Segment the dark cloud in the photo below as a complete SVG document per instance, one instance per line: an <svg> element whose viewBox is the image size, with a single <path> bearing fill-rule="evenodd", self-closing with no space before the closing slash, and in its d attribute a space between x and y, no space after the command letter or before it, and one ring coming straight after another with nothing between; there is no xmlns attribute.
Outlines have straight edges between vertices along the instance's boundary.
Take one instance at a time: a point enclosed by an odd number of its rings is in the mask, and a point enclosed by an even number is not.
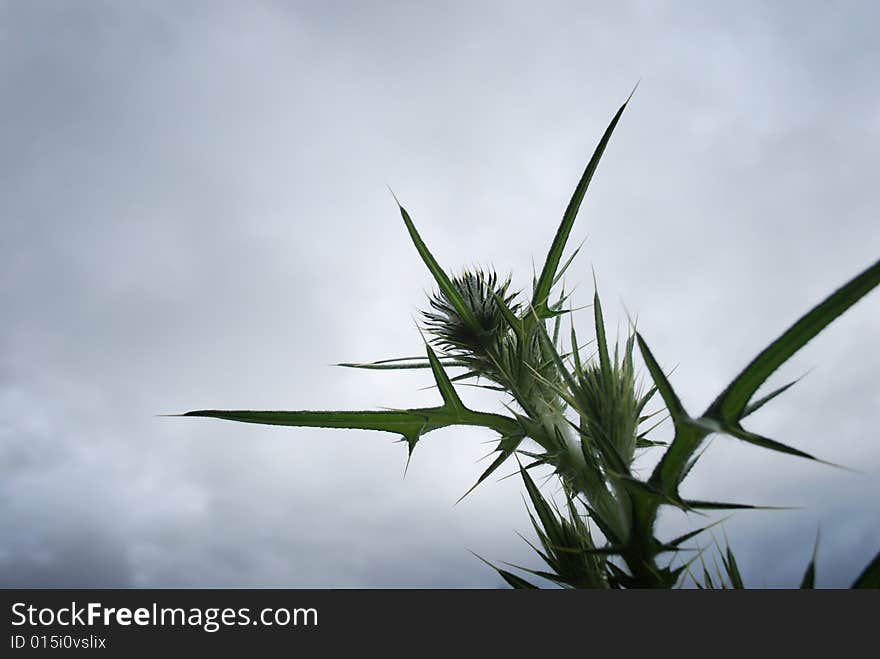
<svg viewBox="0 0 880 659"><path fill-rule="evenodd" d="M605 9L566 3L468 3L431 7L409 3L172 5L153 3L6 3L0 11L0 93L4 97L0 165L4 239L0 243L0 465L0 584L41 586L498 586L498 580L468 549L489 559L535 564L515 532L529 530L515 479L487 484L458 506L451 505L478 475L487 437L449 430L426 438L404 479L405 449L383 435L270 428L154 417L157 413L204 407L288 408L406 406L436 400L422 374L378 375L329 369L327 363L419 353L421 346L412 318L431 284L396 217L386 184L401 195L438 257L453 270L472 263L492 264L526 287L532 258L541 259L578 174L610 116L638 78L643 81L607 152L574 233L590 237L568 280L588 286L594 265L610 321L625 327L624 303L640 326L690 409L698 412L754 354L811 305L877 258L876 188L880 95L870 80L878 62L877 9L864 5L628 3ZM773 455L727 438L716 438L686 486L699 497L802 506L804 510L739 514L725 525L751 583L779 586L797 582L821 527L819 583L846 586L880 546L876 516L878 453L872 414L880 408L875 347L880 318L876 294L858 304L778 374L778 382L816 370L751 423L763 433L867 473L863 476ZM697 522L668 514L662 521L671 533Z"/></svg>

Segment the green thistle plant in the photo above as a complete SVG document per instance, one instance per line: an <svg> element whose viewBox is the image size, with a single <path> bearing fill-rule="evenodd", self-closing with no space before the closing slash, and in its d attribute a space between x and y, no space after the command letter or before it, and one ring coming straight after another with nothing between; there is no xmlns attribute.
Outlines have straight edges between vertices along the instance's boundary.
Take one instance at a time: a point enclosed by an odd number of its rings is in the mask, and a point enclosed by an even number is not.
<svg viewBox="0 0 880 659"><path fill-rule="evenodd" d="M790 387L792 382L755 401L757 389L785 362L830 323L880 283L880 260L869 267L813 308L760 353L717 397L702 415L689 415L643 337L635 329L622 345L609 349L598 290L593 301L595 356L584 360L573 325L567 353L560 338L563 317L570 313L564 291L551 302L551 293L579 250L563 264L562 257L577 213L607 144L630 99L616 113L591 157L568 205L529 299L510 291L510 278L500 280L494 271L475 270L450 278L428 250L406 209L397 204L408 233L438 287L422 317L425 331L432 337L425 345L426 356L341 365L369 369L430 369L443 402L438 406L394 411L264 411L198 410L183 415L263 424L371 430L399 434L407 443L410 456L422 436L449 425L487 427L498 435L495 458L466 495L515 455L534 515L530 515L541 546L535 548L549 570L527 570L564 588L665 588L681 585L687 575L700 587L742 587L743 583L731 547L720 551L723 568L712 578L700 552L703 580L694 577L690 563L672 567L684 544L708 529L711 525L667 541L655 536L660 506L689 511L757 508L746 504L683 499L678 490L695 463L709 435L726 435L771 450L812 460L816 457L744 428L742 420ZM488 389L505 393L508 415L469 410L456 393L455 383L470 379ZM561 487L563 509L543 496L528 471L538 467L549 468ZM638 451L662 449L662 454L648 479L640 479L632 470ZM670 444L649 439L653 415L665 411L675 428ZM880 553L853 584L857 587L880 587ZM654 386L643 392L633 364L637 344ZM496 567L500 575L514 588L534 588L533 584L511 572ZM812 588L815 581L815 552L801 585ZM651 413L646 408L658 392L664 408ZM452 379L446 369L464 369Z"/></svg>

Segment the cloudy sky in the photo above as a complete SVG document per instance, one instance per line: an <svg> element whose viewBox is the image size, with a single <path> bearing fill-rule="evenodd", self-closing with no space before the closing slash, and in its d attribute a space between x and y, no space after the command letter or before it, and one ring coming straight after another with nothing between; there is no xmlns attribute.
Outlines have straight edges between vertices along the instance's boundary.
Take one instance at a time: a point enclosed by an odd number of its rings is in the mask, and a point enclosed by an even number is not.
<svg viewBox="0 0 880 659"><path fill-rule="evenodd" d="M526 287L534 261L542 260L575 182L607 122L638 80L642 81L609 146L572 235L588 242L568 274L578 304L589 302L594 267L610 323L624 327L629 309L690 410L699 412L757 351L827 293L876 260L880 251L877 175L880 150L880 14L875 3L721 2L65 2L0 1L0 193L3 207L0 255L0 586L497 587L501 581L475 557L538 566L518 531L532 538L517 478L487 482L459 505L453 504L481 472L491 433L446 429L423 439L404 478L406 449L385 433L268 427L155 415L201 408L306 409L429 405L438 400L425 373L371 373L332 368L332 363L419 354L422 345L414 320L432 283L406 235L386 185L405 203L438 259L450 269L490 264ZM737 514L724 525L750 586L797 586L820 528L818 584L846 587L880 547L880 384L880 294L874 291L774 375L771 385L810 372L798 386L750 420L750 428L861 472L845 472L717 437L685 485L686 495L800 508ZM670 513L662 518L663 533L681 533L701 521ZM500 401L463 390L465 400L499 411Z"/></svg>

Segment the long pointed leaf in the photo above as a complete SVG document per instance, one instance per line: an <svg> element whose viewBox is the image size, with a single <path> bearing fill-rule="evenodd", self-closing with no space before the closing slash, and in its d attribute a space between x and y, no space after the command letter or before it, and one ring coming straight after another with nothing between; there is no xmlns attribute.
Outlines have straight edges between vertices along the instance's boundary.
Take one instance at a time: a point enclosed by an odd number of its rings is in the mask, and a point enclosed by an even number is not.
<svg viewBox="0 0 880 659"><path fill-rule="evenodd" d="M600 362L600 367L603 377L607 382L611 375L611 366L606 339L604 320L598 290L594 292L594 319L598 350Z"/></svg>
<svg viewBox="0 0 880 659"><path fill-rule="evenodd" d="M375 361L375 362L350 362L334 364L337 366L348 368L375 370L395 370L418 369L427 369L431 367L430 362L421 357L413 357L411 358L401 358ZM466 367L467 364L458 360L441 359L440 362L445 368L456 367Z"/></svg>
<svg viewBox="0 0 880 659"><path fill-rule="evenodd" d="M577 391L577 383L568 369L565 365L554 344L548 335L540 320L536 325L542 346L549 354L559 373L571 391ZM540 374L532 369L536 376L541 377Z"/></svg>
<svg viewBox="0 0 880 659"><path fill-rule="evenodd" d="M431 423L432 416L440 412L442 408L423 408L423 409L403 411L257 411L235 410L205 410L191 411L179 416L194 417L207 417L248 423L289 426L371 430L389 432L403 435L412 446L424 432L449 424L449 420Z"/></svg>
<svg viewBox="0 0 880 659"><path fill-rule="evenodd" d="M505 320L511 329L518 337L522 337L522 320L516 316L507 304L502 296L494 292L492 293L497 307Z"/></svg>
<svg viewBox="0 0 880 659"><path fill-rule="evenodd" d="M501 453L479 477L475 483L460 497L456 503L461 501L501 466L514 452L522 440L524 436L514 436L510 437L505 437L500 441L497 450Z"/></svg>
<svg viewBox="0 0 880 659"><path fill-rule="evenodd" d="M773 506L767 506L744 504L724 502L697 500L683 500L684 505L691 509L698 510L757 510L787 510L792 508Z"/></svg>
<svg viewBox="0 0 880 659"><path fill-rule="evenodd" d="M871 562L864 570L852 585L853 589L872 588L880 588L880 551Z"/></svg>
<svg viewBox="0 0 880 659"><path fill-rule="evenodd" d="M584 171L563 216L562 222L558 228L544 265L535 287L532 304L541 318L547 318L549 309L547 302L557 271L564 250L579 209L599 162L614 130L629 100L628 98L614 116L602 137Z"/></svg>
<svg viewBox="0 0 880 659"><path fill-rule="evenodd" d="M453 425L470 425L490 428L504 435L517 431L519 426L514 419L497 414L473 411L465 408L460 414L455 414L445 407L435 407L404 410L358 411L264 411L242 410L199 410L171 416L190 417L205 417L249 423L271 425L369 430L389 432L402 435L408 443L410 453L421 436L437 429Z"/></svg>
<svg viewBox="0 0 880 659"><path fill-rule="evenodd" d="M735 422L741 419L749 401L756 391L773 372L829 324L880 283L880 260L872 265L833 293L801 318L757 356L728 386L707 409L705 415L723 422Z"/></svg>
<svg viewBox="0 0 880 659"><path fill-rule="evenodd" d="M653 486L671 495L677 491L678 486L687 474L689 460L705 437L710 433L710 429L704 427L688 415L681 402L640 333L635 333L636 338L645 363L673 421L675 429L675 437L656 466L649 480Z"/></svg>
<svg viewBox="0 0 880 659"><path fill-rule="evenodd" d="M439 390L446 406L452 411L460 415L466 408L455 390L454 386L445 372L439 360L430 345L426 344L427 354L432 371Z"/></svg>
<svg viewBox="0 0 880 659"><path fill-rule="evenodd" d="M419 254L434 278L443 295L455 309L458 314L475 332L479 333L481 329L476 317L459 292L454 286L447 275L430 252L416 229L414 224L407 211L398 202L398 206L407 229Z"/></svg>
<svg viewBox="0 0 880 659"><path fill-rule="evenodd" d="M726 558L722 557L723 562L731 582L732 587L735 589L743 589L745 588L736 560L734 555L729 545L728 544L726 551Z"/></svg>
<svg viewBox="0 0 880 659"><path fill-rule="evenodd" d="M816 562L819 542L819 534L817 531L817 534L811 559L806 570L799 589L815 589Z"/></svg>
<svg viewBox="0 0 880 659"><path fill-rule="evenodd" d="M744 410L741 418L747 417L784 392L798 382L801 378L798 378L775 390L769 394L748 405Z"/></svg>
<svg viewBox="0 0 880 659"><path fill-rule="evenodd" d="M706 431L687 421L681 421L675 425L675 436L655 467L649 480L653 486L671 495L678 491L678 486L688 474L690 465L692 467L691 457L706 437Z"/></svg>
<svg viewBox="0 0 880 659"><path fill-rule="evenodd" d="M724 426L723 432L746 442L772 450L804 458L821 462L825 462L803 451L794 448L772 439L747 431L739 426Z"/></svg>
<svg viewBox="0 0 880 659"><path fill-rule="evenodd" d="M559 267L556 275L552 283L551 288L556 285L563 276L570 266L582 248L586 238L581 243L572 253L563 265Z"/></svg>
<svg viewBox="0 0 880 659"><path fill-rule="evenodd" d="M688 540L723 522L731 516L728 516L709 524L698 529L684 534L664 544L664 547L675 549Z"/></svg>
<svg viewBox="0 0 880 659"><path fill-rule="evenodd" d="M514 589L539 589L539 587L516 575L505 570L496 568L496 570L503 579Z"/></svg>
<svg viewBox="0 0 880 659"><path fill-rule="evenodd" d="M550 541L558 543L560 539L554 532L558 525L558 521L546 499L542 496L538 488L525 469L521 468L521 475L526 487L528 495L545 531L550 535Z"/></svg>
<svg viewBox="0 0 880 659"><path fill-rule="evenodd" d="M477 558L499 573L499 574L513 589L538 589L538 586L534 585L522 578L512 573L497 567L490 562L478 555L474 554Z"/></svg>
<svg viewBox="0 0 880 659"><path fill-rule="evenodd" d="M636 339L639 345L644 361L665 404L674 422L687 418L688 416L680 400L676 394L659 364L654 357L642 336L636 332Z"/></svg>

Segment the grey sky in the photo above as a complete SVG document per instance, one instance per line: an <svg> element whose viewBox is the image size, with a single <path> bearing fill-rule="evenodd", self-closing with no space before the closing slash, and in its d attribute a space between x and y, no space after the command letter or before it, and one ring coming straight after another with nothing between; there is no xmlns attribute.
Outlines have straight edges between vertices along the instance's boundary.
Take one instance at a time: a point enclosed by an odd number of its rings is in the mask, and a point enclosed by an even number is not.
<svg viewBox="0 0 880 659"><path fill-rule="evenodd" d="M474 3L316 3L0 2L0 192L4 206L0 261L0 526L0 586L78 586L495 587L501 583L468 549L492 560L536 564L516 532L530 530L516 479L487 483L457 507L452 505L480 472L491 434L442 430L421 441L404 480L405 449L387 434L275 428L153 416L197 408L364 408L429 404L436 398L424 373L372 374L330 368L327 364L420 353L422 342L412 320L432 282L409 242L386 186L398 193L439 260L450 269L489 263L526 287L534 261L542 259L576 180L610 117L639 78L642 82L611 142L573 232L588 241L568 275L580 304L588 302L594 266L610 322L626 325L625 308L639 316L639 325L688 407L697 412L771 339L822 297L879 257L877 175L880 146L880 49L874 33L880 18L876 3ZM839 320L773 377L775 383L815 370L748 427L864 473L850 474L717 437L685 485L691 496L803 507L797 511L740 513L724 525L750 585L796 586L820 526L819 585L847 586L880 546L880 446L877 435L880 299L875 291ZM691 521L672 513L662 519L670 534L687 529ZM465 389L461 395L497 410L498 402Z"/></svg>

